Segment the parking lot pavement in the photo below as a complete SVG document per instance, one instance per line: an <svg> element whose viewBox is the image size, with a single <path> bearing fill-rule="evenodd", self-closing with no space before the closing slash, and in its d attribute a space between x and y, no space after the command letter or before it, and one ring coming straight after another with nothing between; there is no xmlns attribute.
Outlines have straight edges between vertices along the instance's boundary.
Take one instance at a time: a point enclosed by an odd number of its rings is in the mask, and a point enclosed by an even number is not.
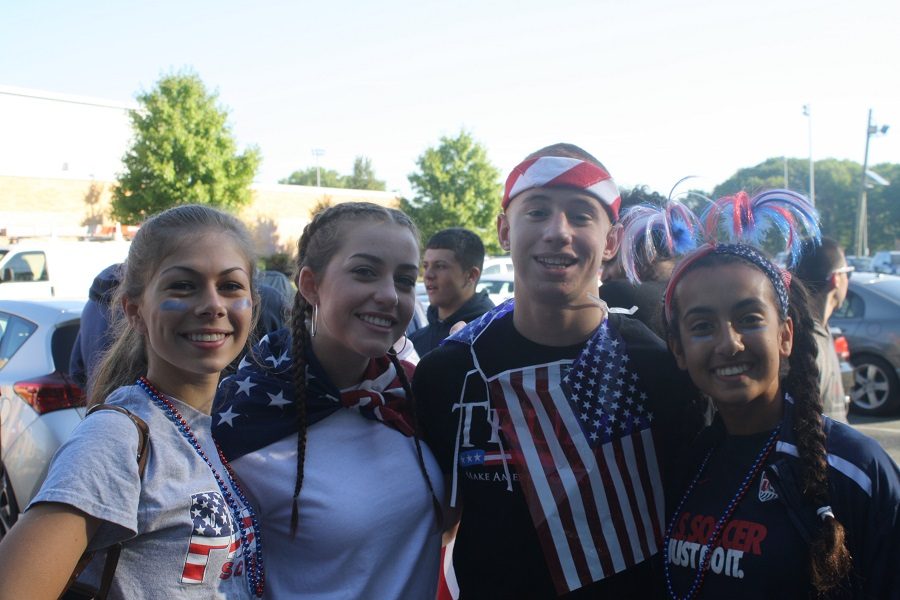
<svg viewBox="0 0 900 600"><path fill-rule="evenodd" d="M893 459L900 465L900 416L884 417L874 417L862 416L851 414L849 417L850 424L863 433L877 440Z"/></svg>

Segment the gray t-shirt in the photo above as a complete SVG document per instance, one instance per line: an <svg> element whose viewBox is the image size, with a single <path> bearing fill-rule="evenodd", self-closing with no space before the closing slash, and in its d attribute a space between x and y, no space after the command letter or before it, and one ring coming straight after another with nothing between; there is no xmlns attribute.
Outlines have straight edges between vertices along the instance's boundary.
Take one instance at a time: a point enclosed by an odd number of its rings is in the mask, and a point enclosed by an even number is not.
<svg viewBox="0 0 900 600"><path fill-rule="evenodd" d="M248 589L240 531L209 467L173 424L139 387L120 387L106 401L126 408L147 422L150 432L150 451L143 482L139 477L136 455L138 443L138 430L126 416L112 411L99 411L85 419L56 453L43 486L28 508L43 501L68 504L102 521L88 549L102 549L114 543L125 541L110 593L110 599L248 599L252 597ZM227 474L219 459L210 432L211 417L172 399L219 474L227 482ZM105 554L99 553L85 576L98 579ZM234 493L244 520L249 513ZM252 528L245 527L246 533L252 536Z"/></svg>
<svg viewBox="0 0 900 600"><path fill-rule="evenodd" d="M817 322L814 331L814 336L818 349L816 361L820 375L820 390L824 414L835 420L846 423L847 419L846 412L845 393L841 377L840 365L834 345L834 339L827 329Z"/></svg>

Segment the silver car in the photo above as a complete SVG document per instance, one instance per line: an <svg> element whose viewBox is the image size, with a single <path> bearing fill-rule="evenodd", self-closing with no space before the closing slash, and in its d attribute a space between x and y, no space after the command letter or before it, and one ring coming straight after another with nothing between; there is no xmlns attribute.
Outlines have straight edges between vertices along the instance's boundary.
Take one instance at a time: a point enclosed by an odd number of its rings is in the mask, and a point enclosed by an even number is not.
<svg viewBox="0 0 900 600"><path fill-rule="evenodd" d="M883 415L897 412L900 408L900 277L891 275L854 272L850 281L847 298L843 305L832 314L828 324L839 328L848 341L851 361L854 367L854 384L850 391L852 411L872 415Z"/></svg>
<svg viewBox="0 0 900 600"><path fill-rule="evenodd" d="M39 301L2 300L0 304L0 539L4 536L37 491L45 477L50 460L57 449L83 417L84 396L82 390L68 378L69 357L78 331L84 301L43 300Z"/></svg>

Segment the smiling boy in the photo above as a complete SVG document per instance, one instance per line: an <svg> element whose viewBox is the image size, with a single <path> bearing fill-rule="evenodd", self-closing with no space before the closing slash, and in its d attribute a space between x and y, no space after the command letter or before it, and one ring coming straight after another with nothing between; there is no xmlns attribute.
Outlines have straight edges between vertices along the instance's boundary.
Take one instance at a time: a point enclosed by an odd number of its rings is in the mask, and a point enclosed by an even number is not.
<svg viewBox="0 0 900 600"><path fill-rule="evenodd" d="M645 598L654 594L649 559L659 551L663 513L663 475L676 451L702 424L687 421L694 394L662 342L640 322L610 312L597 297L597 277L603 263L615 254L620 239L618 191L606 168L590 154L571 144L557 144L535 152L513 169L507 181L497 228L501 246L510 252L515 269L515 300L489 312L422 359L413 381L427 438L450 481L452 504L462 508L453 561L461 598Z"/></svg>

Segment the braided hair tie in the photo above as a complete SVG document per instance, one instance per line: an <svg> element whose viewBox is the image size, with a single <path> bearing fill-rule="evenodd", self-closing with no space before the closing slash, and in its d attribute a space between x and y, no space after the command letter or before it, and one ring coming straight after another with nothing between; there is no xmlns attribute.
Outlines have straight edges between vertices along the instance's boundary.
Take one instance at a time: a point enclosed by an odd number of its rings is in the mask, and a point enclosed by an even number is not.
<svg viewBox="0 0 900 600"><path fill-rule="evenodd" d="M835 516L830 505L826 505L817 509L816 513L824 522L828 516L835 520Z"/></svg>

